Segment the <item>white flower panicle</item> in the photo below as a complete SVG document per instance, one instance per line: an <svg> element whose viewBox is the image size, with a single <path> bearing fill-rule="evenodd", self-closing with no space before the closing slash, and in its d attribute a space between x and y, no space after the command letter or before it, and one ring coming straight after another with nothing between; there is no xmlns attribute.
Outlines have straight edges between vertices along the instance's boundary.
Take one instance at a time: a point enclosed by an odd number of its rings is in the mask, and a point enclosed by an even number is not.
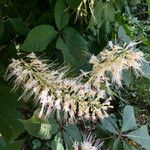
<svg viewBox="0 0 150 150"><path fill-rule="evenodd" d="M92 80L93 80L95 85L99 85L102 80L110 80L106 77L110 77L111 75L112 82L117 84L117 85L121 87L122 85L122 74L123 70L127 70L130 68L131 68L135 71L136 75L140 75L142 72L142 63L146 61L144 58L144 54L140 51L134 48L136 47L133 47L139 43L136 43L132 42L128 45L126 44L125 43L123 47L119 46L119 44L115 44L115 45L111 42L109 42L109 49L106 49L103 51L97 56L95 56L93 55L90 60L90 63L93 64L92 76Z"/></svg>
<svg viewBox="0 0 150 150"><path fill-rule="evenodd" d="M83 135L83 142L82 143L76 142L75 141L73 146L74 150L100 150L103 144L100 139L96 139L96 136L95 136L90 133L91 134L87 134Z"/></svg>
<svg viewBox="0 0 150 150"><path fill-rule="evenodd" d="M60 110L65 112L66 121L71 121L78 117L89 119L93 119L95 120L105 115L107 110L110 106L109 98L105 91L93 86L89 81L82 83L82 75L78 77L74 78L66 78L66 70L68 70L66 67L55 70L53 69L55 65L53 64L47 65L45 60L42 60L36 57L36 56L33 52L24 59L17 60L13 59L11 64L9 66L5 77L7 81L11 79L14 83L14 89L15 89L21 86L24 88L24 91L20 98L27 100L34 97L35 102L40 105L41 109L38 117L47 117L55 110L58 120L60 116Z"/></svg>
<svg viewBox="0 0 150 150"><path fill-rule="evenodd" d="M46 117L50 115L52 111L56 111L57 118L61 117L60 116L60 111L64 111L67 122L68 121L74 120L76 117L97 120L97 119L107 115L107 109L113 107L109 104L112 98L106 93L105 88L100 89L104 84L106 88L111 84L109 77L111 77L112 82L115 83L121 87L122 85L122 70L132 68L138 76L142 73L142 63L145 61L143 53L133 48L137 43L131 43L122 47L118 45L113 45L112 42L109 42L110 49L106 49L97 56L92 56L89 62L93 64L93 66L91 73L86 73L82 72L81 76L74 78L67 78L66 73L68 69L65 67L58 69L52 69L56 66L53 64L47 65L45 60L39 59L33 52L24 59L12 59L12 62L9 66L5 77L7 81L11 79L14 84L14 90L21 86L24 88L24 91L20 98L21 99L28 100L32 97L34 98L35 102L41 106L41 110L38 117ZM82 79L85 74L90 78L85 82L82 82Z"/></svg>

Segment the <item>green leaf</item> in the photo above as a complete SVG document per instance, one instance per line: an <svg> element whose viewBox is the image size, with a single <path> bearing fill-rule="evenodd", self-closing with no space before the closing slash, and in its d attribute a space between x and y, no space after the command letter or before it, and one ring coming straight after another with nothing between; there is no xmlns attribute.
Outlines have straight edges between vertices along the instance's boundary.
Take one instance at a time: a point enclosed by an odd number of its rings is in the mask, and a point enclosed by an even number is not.
<svg viewBox="0 0 150 150"><path fill-rule="evenodd" d="M51 146L52 150L64 150L62 138L60 133L58 133L55 137L53 141L52 142Z"/></svg>
<svg viewBox="0 0 150 150"><path fill-rule="evenodd" d="M122 130L120 131L125 132L129 130L136 129L137 127L135 118L134 111L133 107L129 105L125 106L125 107L123 111L123 119Z"/></svg>
<svg viewBox="0 0 150 150"><path fill-rule="evenodd" d="M122 77L122 79L127 87L129 87L131 84L131 82L132 84L135 78L135 75L134 75L132 70L130 69L128 70L123 70Z"/></svg>
<svg viewBox="0 0 150 150"><path fill-rule="evenodd" d="M103 9L103 13L105 18L108 23L109 21L109 23L114 21L115 13L115 8L112 2L110 1L106 2L106 3Z"/></svg>
<svg viewBox="0 0 150 150"><path fill-rule="evenodd" d="M123 148L122 144L120 139L118 139L120 138L116 139L113 145L113 150L122 150Z"/></svg>
<svg viewBox="0 0 150 150"><path fill-rule="evenodd" d="M27 130L27 132L33 136L38 137L42 139L48 140L49 139L53 136L52 135L56 134L58 131L58 126L56 122L53 118L49 118L49 122L45 122L39 119L35 112L33 116L31 116L33 117L27 120L24 120L22 121L24 125L26 130Z"/></svg>
<svg viewBox="0 0 150 150"><path fill-rule="evenodd" d="M66 124L64 127L64 129L66 132L67 133L76 141L81 142L82 140L81 134L79 130L75 124Z"/></svg>
<svg viewBox="0 0 150 150"><path fill-rule="evenodd" d="M116 128L116 125L114 121L110 118L104 118L103 120L102 118L101 124L102 122L102 127L106 129L108 131L115 134L118 134L118 130L117 132L118 128L117 126Z"/></svg>
<svg viewBox="0 0 150 150"><path fill-rule="evenodd" d="M102 138L106 138L110 137L110 135L108 131L100 124L98 124L96 130L97 131L96 135L102 139Z"/></svg>
<svg viewBox="0 0 150 150"><path fill-rule="evenodd" d="M27 35L30 30L30 28L26 26L26 24L24 22L17 18L9 18L9 20L11 23L13 27L16 32L22 35Z"/></svg>
<svg viewBox="0 0 150 150"><path fill-rule="evenodd" d="M33 28L29 33L22 46L21 45L21 50L23 50L29 52L35 52L45 50L48 45L48 44L56 38L57 34L57 33L52 26L48 25L40 25L40 26Z"/></svg>
<svg viewBox="0 0 150 150"><path fill-rule="evenodd" d="M61 37L58 37L56 45L56 48L62 50L63 52L64 60L70 63L71 65L76 67L77 66L81 64L78 64L78 63L74 57L71 53L69 49L66 44Z"/></svg>
<svg viewBox="0 0 150 150"><path fill-rule="evenodd" d="M0 81L3 84L1 85L0 86L0 119L0 133L1 133L3 137L6 142L10 142L12 141L19 136L24 129L23 125L22 124L19 120L20 119L22 119L22 115L17 111L17 109L20 105L20 103L18 101L19 96L16 92L16 94L10 93L11 89L1 80Z"/></svg>
<svg viewBox="0 0 150 150"><path fill-rule="evenodd" d="M87 62L86 53L87 55L88 51L87 43L81 35L74 29L70 27L68 27L64 29L63 34L63 38L59 37L56 44L56 48L61 50L63 51L64 59L68 62L73 66L77 68L81 66L86 64Z"/></svg>
<svg viewBox="0 0 150 150"><path fill-rule="evenodd" d="M70 16L66 5L64 1L65 0L57 0L55 7L55 13L54 11L55 21L58 29L60 30L68 25L69 20Z"/></svg>
<svg viewBox="0 0 150 150"><path fill-rule="evenodd" d="M64 132L63 133L63 137L65 145L65 146L67 149L65 150L71 150L73 145L73 141L68 133Z"/></svg>
<svg viewBox="0 0 150 150"><path fill-rule="evenodd" d="M150 146L150 137L148 133L148 130L146 125L141 126L139 129L133 131L126 135L129 139L133 140L144 147L146 150L149 150Z"/></svg>
<svg viewBox="0 0 150 150"><path fill-rule="evenodd" d="M0 18L0 42L3 37L4 30L5 28L4 29L4 24L2 20Z"/></svg>

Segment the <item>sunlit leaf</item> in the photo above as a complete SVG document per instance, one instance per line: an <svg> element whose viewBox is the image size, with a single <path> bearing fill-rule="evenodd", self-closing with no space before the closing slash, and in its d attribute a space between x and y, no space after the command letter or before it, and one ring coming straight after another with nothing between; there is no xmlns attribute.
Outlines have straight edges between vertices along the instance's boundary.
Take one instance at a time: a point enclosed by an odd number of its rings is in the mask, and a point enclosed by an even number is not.
<svg viewBox="0 0 150 150"><path fill-rule="evenodd" d="M27 36L22 46L21 45L21 50L23 50L29 52L36 52L44 50L50 43L51 42L56 38L57 34L57 33L52 26L48 25L42 25L38 26L32 29Z"/></svg>
<svg viewBox="0 0 150 150"><path fill-rule="evenodd" d="M33 136L38 137L42 139L50 139L52 135L56 133L58 130L58 126L56 122L53 118L49 118L49 122L45 122L39 119L38 116L37 117L35 112L33 116L31 119L25 120L22 121L24 125L26 130L27 130L27 132Z"/></svg>

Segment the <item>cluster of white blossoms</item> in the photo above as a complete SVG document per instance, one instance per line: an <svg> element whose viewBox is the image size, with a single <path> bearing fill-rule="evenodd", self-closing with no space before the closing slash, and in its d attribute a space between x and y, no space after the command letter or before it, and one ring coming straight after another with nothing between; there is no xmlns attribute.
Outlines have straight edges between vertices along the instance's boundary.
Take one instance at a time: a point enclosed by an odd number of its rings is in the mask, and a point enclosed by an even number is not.
<svg viewBox="0 0 150 150"><path fill-rule="evenodd" d="M12 62L9 66L5 77L7 81L11 79L14 83L14 88L23 87L24 91L20 98L21 99L29 100L31 97L34 98L35 102L40 105L41 109L38 117L48 117L52 111L56 112L57 118L59 120L61 110L65 112L66 121L70 121L75 120L76 117L89 119L96 120L107 114L106 111L110 107L110 102L111 98L107 95L105 91L93 86L89 81L85 82L82 82L83 74L78 77L70 78L66 77L66 72L67 68L54 69L54 64L47 65L45 60L39 59L33 52L24 59L17 60L12 58Z"/></svg>
<svg viewBox="0 0 150 150"><path fill-rule="evenodd" d="M67 77L68 68L64 67L57 69L54 64L47 65L46 60L42 60L33 53L29 55L24 59L12 59L12 63L10 64L6 73L6 81L11 79L14 83L14 89L15 89L21 86L24 88L24 91L20 98L27 100L29 100L31 97L34 98L35 102L41 106L41 110L38 117L48 117L52 111L55 112L58 119L60 118L60 112L64 110L66 121L72 121L76 118L84 118L89 119L96 120L102 117L107 116L107 112L108 108L114 107L110 105L112 98L107 90L111 83L115 83L121 87L122 85L122 70L132 68L138 76L142 71L142 64L145 60L142 52L134 49L135 43L131 43L122 47L118 45L113 45L112 42L109 42L110 49L106 49L97 56L92 56L89 63L93 64L93 68L91 72L87 73L88 79L84 82L83 78L86 73L82 72L82 74L77 77L73 77L71 78Z"/></svg>
<svg viewBox="0 0 150 150"><path fill-rule="evenodd" d="M142 70L143 62L147 62L146 61L142 52L135 48L135 46L137 43L132 42L128 45L126 44L122 47L116 44L115 45L111 42L109 42L109 48L101 52L100 53L97 57L93 55L90 60L90 63L93 64L92 77L93 82L94 80L94 85L99 85L99 83L103 80L109 80L111 77L111 82L116 84L121 87L122 85L122 76L123 70L127 70L131 68L133 69L136 75L140 75L142 72Z"/></svg>
<svg viewBox="0 0 150 150"><path fill-rule="evenodd" d="M99 140L101 139L96 139L96 136L95 136L90 133L91 134L85 134L83 137L83 142L82 143L76 142L75 142L73 146L74 150L100 150L103 144L104 143Z"/></svg>

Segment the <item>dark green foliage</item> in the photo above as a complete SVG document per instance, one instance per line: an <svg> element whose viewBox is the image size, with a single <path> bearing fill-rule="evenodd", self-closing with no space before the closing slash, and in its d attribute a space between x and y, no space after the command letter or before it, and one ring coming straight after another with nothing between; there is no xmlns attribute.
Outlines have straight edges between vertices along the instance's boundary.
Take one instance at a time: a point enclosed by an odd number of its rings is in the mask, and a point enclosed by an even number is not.
<svg viewBox="0 0 150 150"><path fill-rule="evenodd" d="M55 61L62 65L67 64L71 69L71 73L67 75L76 76L81 70L86 71L90 71L92 66L88 63L90 57L94 54L96 55L103 50L110 40L114 42L117 40L120 43L129 43L138 38L141 42L139 46L143 52L149 54L150 42L149 18L150 10L150 1L140 0L98 0L92 5L91 0L87 0L84 4L83 0L0 0L0 87L0 150L17 150L24 149L24 140L32 137L34 141L28 141L29 145L36 140L40 143L37 147L40 149L45 146L54 150L71 150L75 141L80 143L84 141L82 134L86 131L94 133L104 141L103 147L115 150L135 150L142 147L148 150L150 147L150 139L147 126L143 125L140 128L134 114L134 110L132 106L125 104L130 103L135 103L140 112L141 107L149 107L149 91L150 85L147 79L150 79L150 64L143 61L142 74L146 79L142 79L138 80L138 84L132 69L123 71L123 88L119 89L114 86L107 88L108 94L112 96L117 101L113 101L114 109L111 109L113 115L101 120L101 122L96 124L95 122L80 119L70 123L63 121L63 117L59 120L55 119L55 114L51 115L49 119L39 118L36 104L32 101L25 104L18 101L19 96L18 91L11 92L12 86L4 82L4 74L11 58L24 58L24 54L34 52L39 56L41 56L51 61ZM138 92L140 98L135 101L133 97L129 96L128 90ZM146 98L145 106L140 105ZM138 13L138 10L144 10L147 12ZM149 112L146 117L149 118ZM31 108L32 105L36 107Z"/></svg>
<svg viewBox="0 0 150 150"><path fill-rule="evenodd" d="M147 150L149 149L150 145L150 137L148 133L148 130L146 125L144 125L139 128L138 129L137 125L135 121L135 118L133 108L132 106L126 105L123 111L122 119L122 123L120 124L121 128L120 130L115 119L110 117L102 120L100 126L102 126L102 129L105 130L106 130L112 134L110 137L111 138L115 141L111 144L112 146L112 150L119 150L122 146L127 147L125 148L126 150L128 146L129 148L130 146L129 139L134 141L141 145ZM136 149L131 146L132 147L128 149Z"/></svg>
<svg viewBox="0 0 150 150"><path fill-rule="evenodd" d="M56 38L57 34L57 33L52 26L46 25L43 25L36 27L33 29L32 30L28 35L26 39L21 47L21 50L32 52L41 51L45 49L46 49L46 48L50 42L51 42Z"/></svg>
<svg viewBox="0 0 150 150"><path fill-rule="evenodd" d="M23 132L24 128L20 120L21 119L23 119L22 115L16 109L20 107L20 103L16 100L20 97L19 96L17 93L10 93L11 88L6 85L6 83L1 80L0 80L3 85L0 86L0 133L1 133L4 140L4 145L2 146L2 150L5 149L9 150L12 146L16 147L16 150L19 150L22 145L23 141L15 141L16 138ZM0 145L1 147L1 143Z"/></svg>

